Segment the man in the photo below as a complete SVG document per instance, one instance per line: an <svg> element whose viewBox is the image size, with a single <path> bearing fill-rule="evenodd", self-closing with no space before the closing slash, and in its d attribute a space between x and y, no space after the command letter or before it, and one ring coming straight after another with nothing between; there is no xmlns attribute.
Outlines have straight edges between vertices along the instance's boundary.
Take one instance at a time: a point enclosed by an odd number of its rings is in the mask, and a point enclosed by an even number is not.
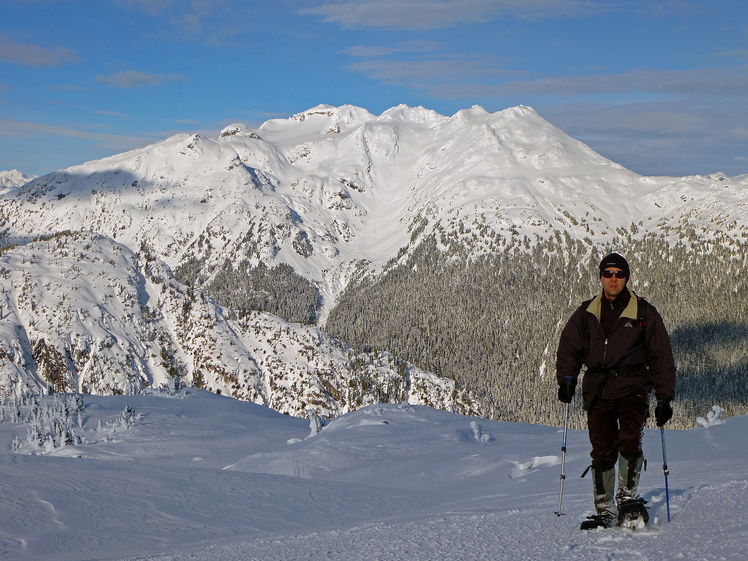
<svg viewBox="0 0 748 561"><path fill-rule="evenodd" d="M649 398L653 388L657 399L655 414L657 425L662 426L672 418L671 401L674 397L675 369L669 338L661 317L653 306L638 298L627 288L630 272L628 263L620 254L612 253L602 260L599 267L602 290L600 294L580 307L572 316L562 332L557 355L558 398L565 403L571 403L581 367L586 364L582 390L592 451L592 474L596 514L582 524L582 529L612 526L623 517L638 513L645 524L648 518L643 499L638 497L637 490L643 461L642 446L643 427L649 412ZM618 490L614 499L616 462L618 466Z"/></svg>

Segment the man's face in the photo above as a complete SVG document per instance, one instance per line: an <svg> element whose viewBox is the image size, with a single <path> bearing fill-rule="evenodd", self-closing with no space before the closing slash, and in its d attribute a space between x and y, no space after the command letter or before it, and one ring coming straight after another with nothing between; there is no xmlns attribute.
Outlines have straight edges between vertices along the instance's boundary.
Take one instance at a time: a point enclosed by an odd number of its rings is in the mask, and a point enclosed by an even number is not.
<svg viewBox="0 0 748 561"><path fill-rule="evenodd" d="M622 270L616 267L608 267L603 272L601 280L605 297L611 300L615 299L623 290L626 284L627 280L625 277L621 278L617 278L623 274Z"/></svg>

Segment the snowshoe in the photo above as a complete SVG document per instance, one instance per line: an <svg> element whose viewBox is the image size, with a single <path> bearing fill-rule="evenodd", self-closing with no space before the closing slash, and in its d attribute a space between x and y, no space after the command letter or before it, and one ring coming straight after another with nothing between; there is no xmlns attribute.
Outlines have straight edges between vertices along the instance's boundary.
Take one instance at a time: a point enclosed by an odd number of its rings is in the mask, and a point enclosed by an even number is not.
<svg viewBox="0 0 748 561"><path fill-rule="evenodd" d="M582 530L594 530L598 528L609 528L614 526L616 521L615 514L609 513L597 514L599 515L588 516L586 520L581 523L580 528Z"/></svg>
<svg viewBox="0 0 748 561"><path fill-rule="evenodd" d="M646 501L640 497L635 499L628 499L621 502L618 509L618 526L625 528L634 530L644 528L649 520L649 516L646 506L645 508Z"/></svg>

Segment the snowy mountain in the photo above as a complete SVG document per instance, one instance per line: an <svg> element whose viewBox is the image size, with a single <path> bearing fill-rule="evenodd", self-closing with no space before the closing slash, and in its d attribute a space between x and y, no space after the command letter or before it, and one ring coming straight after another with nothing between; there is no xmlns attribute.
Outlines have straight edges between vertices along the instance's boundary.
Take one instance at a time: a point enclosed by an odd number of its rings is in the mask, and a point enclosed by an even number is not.
<svg viewBox="0 0 748 561"><path fill-rule="evenodd" d="M256 405L200 391L148 391L136 396L70 396L2 398L0 406L0 468L4 476L0 504L0 556L3 560L224 561L264 559L349 561L368 560L478 560L743 559L748 545L748 465L745 442L748 417L739 416L688 431L665 430L669 476L670 522L668 516L660 430L645 430L643 444L649 467L641 476L640 491L650 510L650 524L641 531L615 529L581 532L578 525L592 510L592 484L579 476L588 465L590 446L586 431L568 431L562 516L558 517L562 433L557 428L501 422L456 415L418 405L376 404L338 417L319 431L309 423Z"/></svg>
<svg viewBox="0 0 748 561"><path fill-rule="evenodd" d="M711 382L687 387L730 388L714 377L737 377L748 365L746 348L735 351L747 326L733 314L745 280L734 272L745 266L748 176L643 177L609 161L522 106L491 114L477 106L446 117L423 108L395 107L376 117L360 107L321 105L287 119L270 120L254 131L239 123L226 127L217 138L182 134L146 147L49 174L6 192L0 202L4 297L0 362L0 383L7 388L20 380L100 393L140 391L173 378L303 416L311 403L329 417L355 408L357 386L365 404L382 397L397 401L426 379L427 404L515 419L556 422L524 405L552 394L552 355L563 317L594 288L595 260L601 251L622 245L630 252L636 291L691 274L683 288L711 298L711 306L658 291L677 339L679 367L700 377L708 370ZM710 329L728 329L718 344L690 355L706 318ZM692 394L675 415L690 420L699 398ZM471 402L464 385L488 397L489 403ZM363 367L384 370L368 379ZM343 344L308 323L322 326Z"/></svg>
<svg viewBox="0 0 748 561"><path fill-rule="evenodd" d="M0 171L0 191L9 188L19 187L28 182L36 178L36 176L30 176L14 169L9 171Z"/></svg>
<svg viewBox="0 0 748 561"><path fill-rule="evenodd" d="M323 320L359 262L380 268L414 240L439 228L455 232L461 223L486 222L496 233L550 236L556 231L568 231L574 239L590 238L595 244L613 239L617 230L636 224L640 234L687 221L695 226L718 227L729 235L738 235L748 219L745 197L748 177L728 178L722 175L676 178L642 177L604 158L538 116L531 108L521 106L491 114L476 106L448 118L423 108L395 107L377 117L360 108L320 106L285 120L270 120L254 131L238 123L225 128L217 139L181 134L150 146L40 177L5 199L0 207L9 239L63 230L92 230L137 250L144 244L172 268L191 262L192 276L202 284L211 281L225 261L291 265L296 273L318 284L324 298Z"/></svg>

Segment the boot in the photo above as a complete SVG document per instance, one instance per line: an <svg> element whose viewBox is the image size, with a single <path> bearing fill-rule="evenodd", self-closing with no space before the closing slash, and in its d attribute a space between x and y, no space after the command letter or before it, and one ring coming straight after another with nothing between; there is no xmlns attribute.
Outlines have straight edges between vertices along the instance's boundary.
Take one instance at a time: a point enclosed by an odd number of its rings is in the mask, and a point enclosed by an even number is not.
<svg viewBox="0 0 748 561"><path fill-rule="evenodd" d="M640 529L646 526L649 516L645 505L646 501L638 496L638 488L643 462L643 455L634 456L620 453L618 469L618 491L615 496L618 508L618 525L632 529Z"/></svg>
<svg viewBox="0 0 748 561"><path fill-rule="evenodd" d="M617 520L616 515L616 507L614 499L615 483L615 467L603 469L592 466L593 493L596 515L588 517L588 519L581 524L581 530L592 530L600 527L605 528L614 526Z"/></svg>
<svg viewBox="0 0 748 561"><path fill-rule="evenodd" d="M622 503L628 501L638 498L638 488L643 462L643 457L641 454L637 455L624 454L619 454L618 471L618 491L616 495L619 510Z"/></svg>
<svg viewBox="0 0 748 561"><path fill-rule="evenodd" d="M616 508L614 500L615 480L615 470L613 467L605 469L597 468L593 466L592 473L595 509L598 515L609 515L614 518L616 514Z"/></svg>

